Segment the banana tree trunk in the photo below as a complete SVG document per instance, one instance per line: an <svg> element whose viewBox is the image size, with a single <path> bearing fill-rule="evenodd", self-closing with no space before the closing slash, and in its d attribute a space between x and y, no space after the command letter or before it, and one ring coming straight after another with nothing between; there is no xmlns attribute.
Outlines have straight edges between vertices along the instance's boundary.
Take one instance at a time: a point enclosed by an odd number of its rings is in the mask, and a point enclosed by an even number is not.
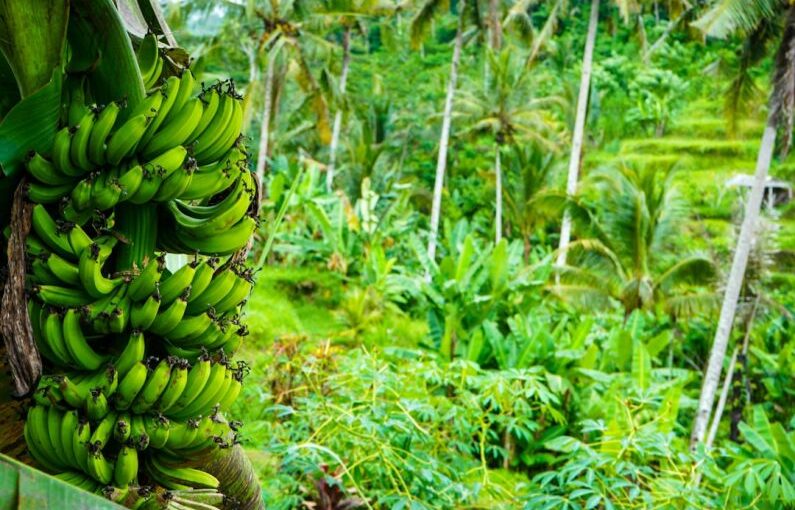
<svg viewBox="0 0 795 510"><path fill-rule="evenodd" d="M499 243L502 237L502 216L503 210L502 187L501 157L500 154L500 146L497 144L495 152L495 172L496 178L495 215L495 243Z"/></svg>
<svg viewBox="0 0 795 510"><path fill-rule="evenodd" d="M326 182L327 191L331 192L333 188L333 184L335 168L336 154L338 147L342 121L342 108L338 107L335 116L330 147L329 162L327 167ZM351 28L347 27L344 33L343 40L343 60L339 88L343 97L346 90L346 84L350 61L350 48Z"/></svg>
<svg viewBox="0 0 795 510"><path fill-rule="evenodd" d="M766 181L774 149L776 137L776 120L774 115L769 118L763 135L757 161L754 182L745 209L745 214L726 287L717 328L706 371L691 435L691 449L695 447L704 440L720 377L739 297L759 215Z"/></svg>
<svg viewBox="0 0 795 510"><path fill-rule="evenodd" d="M265 101L263 110L258 154L256 168L256 173L260 183L264 183L265 172L267 163L269 146L270 124L273 94L274 68L274 63L276 58L276 54L269 56L266 70L265 83Z"/></svg>
<svg viewBox="0 0 795 510"><path fill-rule="evenodd" d="M599 0L592 0L588 32L583 59L581 79L577 107L568 172L566 192L568 196L575 195L577 186L579 169L581 164L581 157L586 117L588 108L591 72L592 68L593 54L597 32L599 9ZM559 251L556 264L561 267L566 264L567 248L570 241L571 231L571 217L567 210L564 214L560 236Z"/></svg>
<svg viewBox="0 0 795 510"><path fill-rule="evenodd" d="M451 125L452 109L458 75L458 71L463 43L464 13L466 9L466 2L460 2L460 8L454 48L444 107L435 178L431 218L430 233L428 245L428 256L430 260L435 260L441 205L442 194L444 183L447 160L447 154Z"/></svg>

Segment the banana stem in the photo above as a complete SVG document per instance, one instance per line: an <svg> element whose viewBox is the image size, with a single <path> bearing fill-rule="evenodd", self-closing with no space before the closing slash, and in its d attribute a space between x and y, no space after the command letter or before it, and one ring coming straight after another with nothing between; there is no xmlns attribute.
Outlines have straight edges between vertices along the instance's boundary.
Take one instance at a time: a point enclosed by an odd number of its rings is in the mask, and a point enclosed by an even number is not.
<svg viewBox="0 0 795 510"><path fill-rule="evenodd" d="M129 272L135 268L140 270L145 266L145 262L154 256L157 237L157 203L151 203L137 205L122 203L117 208L115 215L116 219L115 230L124 237L124 242L118 246L118 254L116 262L116 272Z"/></svg>

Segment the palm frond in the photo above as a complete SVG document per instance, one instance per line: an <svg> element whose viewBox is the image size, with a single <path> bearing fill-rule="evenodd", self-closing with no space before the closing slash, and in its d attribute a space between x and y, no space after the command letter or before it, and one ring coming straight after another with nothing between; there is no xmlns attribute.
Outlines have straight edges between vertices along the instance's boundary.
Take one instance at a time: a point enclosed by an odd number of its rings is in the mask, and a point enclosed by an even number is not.
<svg viewBox="0 0 795 510"><path fill-rule="evenodd" d="M714 278L716 271L714 263L709 259L699 255L689 257L676 263L658 277L655 286L665 292L679 285L686 284L703 284L707 283Z"/></svg>
<svg viewBox="0 0 795 510"><path fill-rule="evenodd" d="M678 318L708 315L714 314L719 308L721 303L721 296L715 293L703 292L696 292L694 293L680 293L665 300L663 307L666 314Z"/></svg>
<svg viewBox="0 0 795 510"><path fill-rule="evenodd" d="M413 48L418 48L429 31L433 19L445 11L449 8L449 0L426 0L411 21L410 28L410 41Z"/></svg>
<svg viewBox="0 0 795 510"><path fill-rule="evenodd" d="M720 38L725 38L738 31L747 34L753 32L763 20L774 20L781 12L781 8L784 3L780 0L718 0L713 7L691 25L708 35Z"/></svg>

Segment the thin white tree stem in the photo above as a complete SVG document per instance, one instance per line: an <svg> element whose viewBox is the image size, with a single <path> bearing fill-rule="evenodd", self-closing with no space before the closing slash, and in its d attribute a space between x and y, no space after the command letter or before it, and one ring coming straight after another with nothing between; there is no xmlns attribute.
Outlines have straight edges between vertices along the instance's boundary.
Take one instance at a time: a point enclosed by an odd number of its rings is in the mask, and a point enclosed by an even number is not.
<svg viewBox="0 0 795 510"><path fill-rule="evenodd" d="M731 385L739 348L735 348L732 355L727 372L725 376L723 385L716 409L712 421L706 442L707 449L710 449L713 445L726 403Z"/></svg>
<svg viewBox="0 0 795 510"><path fill-rule="evenodd" d="M769 118L762 139L757 161L754 182L746 205L744 219L742 224L729 275L714 340L706 370L691 436L691 448L704 441L710 413L713 405L722 369L722 365L736 312L737 302L739 297L760 211L766 180L774 149L776 136L776 123L774 118Z"/></svg>
<svg viewBox="0 0 795 510"><path fill-rule="evenodd" d="M338 107L335 116L333 127L332 138L330 146L329 161L327 168L326 179L326 187L328 192L332 192L335 169L336 155L339 143L343 112L341 107ZM342 46L343 48L343 59L339 85L340 94L344 96L346 89L346 85L350 61L350 49L351 27L347 27L344 33Z"/></svg>
<svg viewBox="0 0 795 510"><path fill-rule="evenodd" d="M502 178L501 165L500 146L496 144L495 155L495 175L496 181L495 212L495 243L499 243L502 237L502 215L503 211L502 194Z"/></svg>
<svg viewBox="0 0 795 510"><path fill-rule="evenodd" d="M581 78L569 164L566 190L567 196L572 197L576 192L580 165L586 118L587 116L594 47L597 33L599 12L599 0L592 0L588 32L583 59ZM562 266L566 264L567 250L571 235L571 218L568 209L564 214L560 235L559 250L556 262L556 266Z"/></svg>
<svg viewBox="0 0 795 510"><path fill-rule="evenodd" d="M451 124L452 110L457 80L463 40L464 13L466 8L466 2L461 2L454 48L444 107L434 186L433 201L431 215L430 234L428 244L428 257L432 262L435 258L440 217L442 193L444 184ZM426 280L431 275L426 274Z"/></svg>

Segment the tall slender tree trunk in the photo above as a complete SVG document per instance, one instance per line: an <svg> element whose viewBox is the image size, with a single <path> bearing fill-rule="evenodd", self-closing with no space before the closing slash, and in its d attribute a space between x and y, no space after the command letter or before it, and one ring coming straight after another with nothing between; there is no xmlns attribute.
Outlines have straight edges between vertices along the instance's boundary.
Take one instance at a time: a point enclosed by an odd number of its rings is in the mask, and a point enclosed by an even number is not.
<svg viewBox="0 0 795 510"><path fill-rule="evenodd" d="M261 125L261 129L258 154L256 168L256 173L260 183L264 182L265 173L268 157L270 130L270 123L272 108L274 73L274 66L277 55L275 53L269 57L265 77L265 94Z"/></svg>
<svg viewBox="0 0 795 510"><path fill-rule="evenodd" d="M460 2L460 6L456 36L444 107L435 178L431 217L430 234L428 244L428 258L434 261L436 252L442 194L444 183L447 160L447 153L451 124L452 109L458 75L463 39L464 13L466 9L466 2Z"/></svg>
<svg viewBox="0 0 795 510"><path fill-rule="evenodd" d="M721 374L724 359L736 311L737 302L741 289L759 215L767 176L774 149L776 137L776 110L772 109L762 139L757 161L754 182L745 209L745 215L741 228L725 292L716 332L705 374L692 432L691 437L691 447L694 448L704 440L710 415Z"/></svg>
<svg viewBox="0 0 795 510"><path fill-rule="evenodd" d="M581 80L576 113L568 172L566 192L568 196L573 196L576 192L584 134L585 124L588 109L591 73L592 69L593 54L597 32L599 12L599 0L592 0L588 31L582 65ZM571 217L567 210L564 214L560 236L559 251L556 264L561 267L566 264L567 249L571 235Z"/></svg>
<svg viewBox="0 0 795 510"><path fill-rule="evenodd" d="M495 153L495 171L496 181L495 212L495 243L499 243L502 237L502 216L503 208L502 185L501 159L500 150L500 145L497 143Z"/></svg>
<svg viewBox="0 0 795 510"><path fill-rule="evenodd" d="M338 147L342 121L343 109L338 107L335 116L333 127L329 158L329 163L327 167L326 182L327 191L331 192L333 188L336 154ZM343 36L343 59L339 87L341 95L345 95L346 85L350 61L350 50L351 28L347 27Z"/></svg>
<svg viewBox="0 0 795 510"><path fill-rule="evenodd" d="M490 36L490 44L492 49L496 51L500 50L502 42L502 28L500 18L500 0L489 0Z"/></svg>

